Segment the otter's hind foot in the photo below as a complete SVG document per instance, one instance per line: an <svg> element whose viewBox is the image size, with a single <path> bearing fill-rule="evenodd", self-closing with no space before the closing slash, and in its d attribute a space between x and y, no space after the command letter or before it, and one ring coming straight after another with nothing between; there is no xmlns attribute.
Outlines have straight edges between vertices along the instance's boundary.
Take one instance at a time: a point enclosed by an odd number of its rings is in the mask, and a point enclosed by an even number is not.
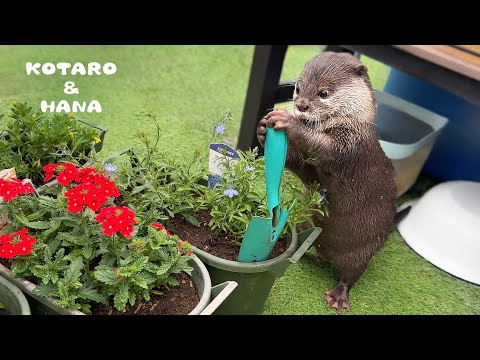
<svg viewBox="0 0 480 360"><path fill-rule="evenodd" d="M341 280L336 287L330 290L325 292L326 295L325 300L327 304L327 308L332 308L336 309L337 313L341 314L343 310L351 311L350 310L348 295L348 288L346 284Z"/></svg>

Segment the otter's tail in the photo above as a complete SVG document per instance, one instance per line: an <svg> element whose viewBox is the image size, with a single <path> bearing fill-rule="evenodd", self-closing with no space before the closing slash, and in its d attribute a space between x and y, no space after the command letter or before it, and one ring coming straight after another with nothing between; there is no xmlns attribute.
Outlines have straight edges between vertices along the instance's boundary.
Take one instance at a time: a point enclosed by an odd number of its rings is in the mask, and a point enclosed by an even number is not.
<svg viewBox="0 0 480 360"><path fill-rule="evenodd" d="M402 219L403 219L407 216L411 209L411 205L409 205L396 213L394 221L394 223L392 226L392 230L396 228Z"/></svg>

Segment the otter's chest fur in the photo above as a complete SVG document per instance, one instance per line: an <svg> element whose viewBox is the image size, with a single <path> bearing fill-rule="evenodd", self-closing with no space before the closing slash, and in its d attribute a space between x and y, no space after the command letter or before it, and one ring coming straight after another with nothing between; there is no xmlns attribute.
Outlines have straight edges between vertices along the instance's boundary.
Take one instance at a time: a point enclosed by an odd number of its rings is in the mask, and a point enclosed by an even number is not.
<svg viewBox="0 0 480 360"><path fill-rule="evenodd" d="M322 250L322 254L328 257L330 252L337 254L359 251L366 252L370 255L378 250L386 240L393 224L396 211L395 201L396 191L394 179L394 171L391 161L386 157L375 136L371 136L367 141L345 137L335 139L338 143L338 153L331 158L326 159L320 163L306 167L296 172L306 184L314 179L327 189L327 198L329 202L329 217L315 216L315 222L324 229L319 239ZM356 146L346 146L345 142L356 141Z"/></svg>

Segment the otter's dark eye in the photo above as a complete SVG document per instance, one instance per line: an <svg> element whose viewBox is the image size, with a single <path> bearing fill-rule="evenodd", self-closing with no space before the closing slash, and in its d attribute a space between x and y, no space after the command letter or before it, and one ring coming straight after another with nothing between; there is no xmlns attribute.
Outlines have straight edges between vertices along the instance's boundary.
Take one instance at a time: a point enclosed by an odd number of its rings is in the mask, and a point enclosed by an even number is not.
<svg viewBox="0 0 480 360"><path fill-rule="evenodd" d="M324 98L323 99L328 97L330 95L330 91L325 89L324 89L320 91L319 90L319 94L320 98Z"/></svg>

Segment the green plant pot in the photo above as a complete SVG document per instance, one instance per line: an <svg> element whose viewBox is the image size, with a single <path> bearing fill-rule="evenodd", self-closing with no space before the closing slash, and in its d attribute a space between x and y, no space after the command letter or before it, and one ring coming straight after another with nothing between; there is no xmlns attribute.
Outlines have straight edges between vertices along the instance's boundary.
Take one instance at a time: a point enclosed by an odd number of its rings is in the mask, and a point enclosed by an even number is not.
<svg viewBox="0 0 480 360"><path fill-rule="evenodd" d="M237 285L234 281L228 281L213 287L206 267L198 257L194 257L188 263L193 267L192 278L197 290L200 300L196 307L188 315L209 315L215 311L221 304L233 291ZM9 269L0 264L0 280L4 280L2 276L25 293L31 306L32 313L35 315L86 315L82 312L74 309L67 309L55 304L55 299L39 296L33 293L36 285L25 279L21 278L13 278Z"/></svg>
<svg viewBox="0 0 480 360"><path fill-rule="evenodd" d="M20 289L13 284L2 276L0 276L0 303L5 305L9 315L30 315L31 313L29 304L26 298Z"/></svg>
<svg viewBox="0 0 480 360"><path fill-rule="evenodd" d="M234 293L226 299L217 309L213 314L244 315L260 314L267 298L276 279L282 277L290 264L297 262L310 247L321 232L321 228L315 227L297 234L295 228L291 227L292 235L291 240L287 249L283 254L273 259L261 262L245 263L223 259L205 252L193 246L193 251L206 265L214 285L219 284L227 280L232 280L239 284Z"/></svg>

